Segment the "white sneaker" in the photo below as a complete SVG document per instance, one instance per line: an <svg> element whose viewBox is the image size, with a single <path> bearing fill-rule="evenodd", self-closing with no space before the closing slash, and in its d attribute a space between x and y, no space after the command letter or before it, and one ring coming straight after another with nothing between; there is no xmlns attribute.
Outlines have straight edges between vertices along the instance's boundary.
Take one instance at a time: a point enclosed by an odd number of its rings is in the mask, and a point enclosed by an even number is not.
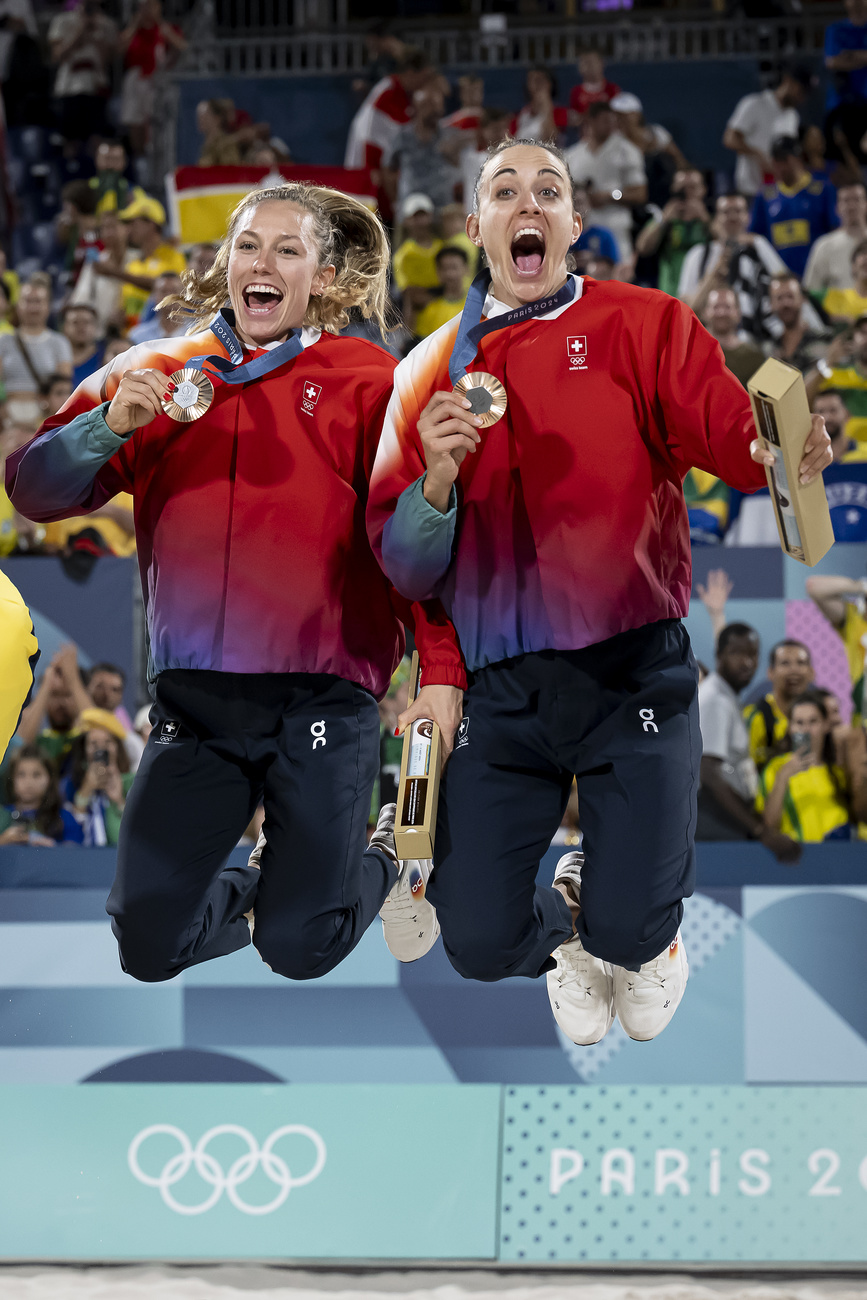
<svg viewBox="0 0 867 1300"><path fill-rule="evenodd" d="M687 983L689 970L686 952L679 932L669 947L653 960L643 964L637 973L621 967L614 967L614 987L615 1009L623 1028L630 1038L642 1041L652 1040L668 1025L681 1001Z"/></svg>
<svg viewBox="0 0 867 1300"><path fill-rule="evenodd" d="M392 955L402 962L412 962L425 955L434 945L440 933L440 929L435 910L426 898L426 885L432 870L431 861L415 860L400 861L396 856L393 833L396 804L387 804L380 811L375 831L368 846L385 853L398 866L399 876L380 910L385 941Z"/></svg>
<svg viewBox="0 0 867 1300"><path fill-rule="evenodd" d="M584 949L579 937L575 936L555 949L556 970L547 971L547 985L549 998L556 1023L569 1039L579 1045L591 1045L601 1040L614 1022L614 981L610 965L594 957ZM576 901L580 899L580 875L584 860L583 852L571 852L560 859L555 872L554 883L569 882Z"/></svg>

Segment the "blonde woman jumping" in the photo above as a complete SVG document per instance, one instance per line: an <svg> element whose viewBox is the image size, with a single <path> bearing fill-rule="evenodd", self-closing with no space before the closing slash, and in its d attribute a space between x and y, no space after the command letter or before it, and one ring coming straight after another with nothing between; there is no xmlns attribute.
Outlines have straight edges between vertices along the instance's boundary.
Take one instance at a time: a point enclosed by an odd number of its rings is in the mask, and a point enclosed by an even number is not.
<svg viewBox="0 0 867 1300"><path fill-rule="evenodd" d="M237 207L215 264L201 279L189 271L178 304L189 310L194 334L137 346L86 381L6 467L10 496L22 514L39 521L94 511L119 491L132 492L151 659L153 730L125 808L109 910L124 969L140 980L161 981L196 963L240 949L251 941L246 913L255 908L254 944L271 969L296 980L322 976L350 952L381 907L389 947L405 961L423 954L439 933L415 865L397 863L387 809L366 852L366 823L379 760L378 703L404 650L399 618L413 628L425 667L425 706L449 740L459 717L464 672L454 632L435 602L411 606L390 589L367 543L364 520L369 476L392 383L393 358L369 341L337 336L353 306L384 326L388 248L382 225L358 201L324 187L284 186L256 192ZM266 807L263 837L247 868L225 865L261 799Z"/></svg>

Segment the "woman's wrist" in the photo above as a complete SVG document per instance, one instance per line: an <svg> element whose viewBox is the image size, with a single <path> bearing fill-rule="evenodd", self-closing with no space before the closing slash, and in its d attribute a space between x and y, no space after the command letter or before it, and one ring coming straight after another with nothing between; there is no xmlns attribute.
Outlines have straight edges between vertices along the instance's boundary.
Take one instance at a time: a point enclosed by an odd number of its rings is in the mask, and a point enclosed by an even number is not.
<svg viewBox="0 0 867 1300"><path fill-rule="evenodd" d="M426 474L422 490L423 497L431 506L444 515L448 512L453 484L451 482L440 484L431 479L430 470Z"/></svg>

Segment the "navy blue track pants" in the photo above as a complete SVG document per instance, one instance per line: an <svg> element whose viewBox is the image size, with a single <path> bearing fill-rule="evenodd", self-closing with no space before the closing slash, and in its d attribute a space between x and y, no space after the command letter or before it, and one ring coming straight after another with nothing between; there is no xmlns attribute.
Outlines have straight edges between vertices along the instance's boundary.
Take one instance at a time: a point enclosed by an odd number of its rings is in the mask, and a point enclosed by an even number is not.
<svg viewBox="0 0 867 1300"><path fill-rule="evenodd" d="M379 720L376 700L359 686L330 675L294 674L255 675L168 669L156 680L153 728L122 819L116 876L107 905L125 971L143 981L167 980L188 966L244 948L251 940L244 913L255 905L255 947L272 970L293 979L315 978L334 968L356 945L397 878L396 867L383 854L364 850L371 795L379 764ZM260 801L264 800L266 845L259 870L225 865Z"/></svg>
<svg viewBox="0 0 867 1300"><path fill-rule="evenodd" d="M541 651L492 664L474 674L465 701L465 718L444 773L437 830L435 868L427 893L437 910L446 951L455 969L467 978L495 980L510 976L536 976L553 967L550 953L573 933L569 909L560 892L535 884L538 866L562 818L574 775L577 781L585 853L578 932L587 951L601 959L633 970L657 956L675 938L682 915L682 899L693 891L697 781L701 752L697 699L697 672L686 631L678 620L665 620L574 652Z"/></svg>

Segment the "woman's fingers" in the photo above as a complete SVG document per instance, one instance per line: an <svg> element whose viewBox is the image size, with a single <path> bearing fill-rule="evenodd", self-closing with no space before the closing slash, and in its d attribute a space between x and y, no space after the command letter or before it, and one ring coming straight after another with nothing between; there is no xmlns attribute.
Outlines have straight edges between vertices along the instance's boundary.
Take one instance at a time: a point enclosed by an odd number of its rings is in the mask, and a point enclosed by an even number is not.
<svg viewBox="0 0 867 1300"><path fill-rule="evenodd" d="M481 438L477 427L461 416L452 416L432 426L419 425L419 433L423 442L427 445L435 443L438 438L447 433L459 431L465 434L476 442L480 442Z"/></svg>
<svg viewBox="0 0 867 1300"><path fill-rule="evenodd" d="M457 447L462 447L468 450L475 451L480 441L472 432L469 433L455 422L455 428L446 427L443 433L434 438L427 439L424 446L433 453L446 453Z"/></svg>
<svg viewBox="0 0 867 1300"><path fill-rule="evenodd" d="M419 420L419 428L430 428L450 418L460 418L476 426L480 426L482 417L473 415L470 403L465 399L458 397L452 392L441 392L435 394L424 410Z"/></svg>
<svg viewBox="0 0 867 1300"><path fill-rule="evenodd" d="M456 394L451 390L439 390L433 394L423 412L423 416L430 412L434 411L445 403L451 402L466 410L470 410L470 403L466 398L462 398Z"/></svg>
<svg viewBox="0 0 867 1300"><path fill-rule="evenodd" d="M805 485L817 477L833 461L833 453L830 440L824 425L823 417L814 415L812 419L812 427L804 446L804 451L798 470L800 482ZM755 462L770 466L775 463L775 454L761 443L759 439L754 439L750 446L751 457Z"/></svg>
<svg viewBox="0 0 867 1300"><path fill-rule="evenodd" d="M802 484L807 484L832 462L833 456L830 439L825 428L824 419L815 414L812 418L812 428L804 447L804 453L799 468L799 476Z"/></svg>
<svg viewBox="0 0 867 1300"><path fill-rule="evenodd" d="M430 719L438 726L440 733L442 761L443 765L452 751L455 734L462 718L463 691L459 688L443 684L432 684L422 688L416 700L398 718L398 728L402 731L418 718Z"/></svg>
<svg viewBox="0 0 867 1300"><path fill-rule="evenodd" d="M107 415L107 424L117 435L125 435L148 423L162 411L162 401L171 395L174 386L163 372L151 369L141 369L125 372L121 378L118 388L111 401Z"/></svg>
<svg viewBox="0 0 867 1300"><path fill-rule="evenodd" d="M751 459L756 462L764 465L773 466L775 462L775 456L771 451L763 446L759 439L754 439L750 445L750 451Z"/></svg>

